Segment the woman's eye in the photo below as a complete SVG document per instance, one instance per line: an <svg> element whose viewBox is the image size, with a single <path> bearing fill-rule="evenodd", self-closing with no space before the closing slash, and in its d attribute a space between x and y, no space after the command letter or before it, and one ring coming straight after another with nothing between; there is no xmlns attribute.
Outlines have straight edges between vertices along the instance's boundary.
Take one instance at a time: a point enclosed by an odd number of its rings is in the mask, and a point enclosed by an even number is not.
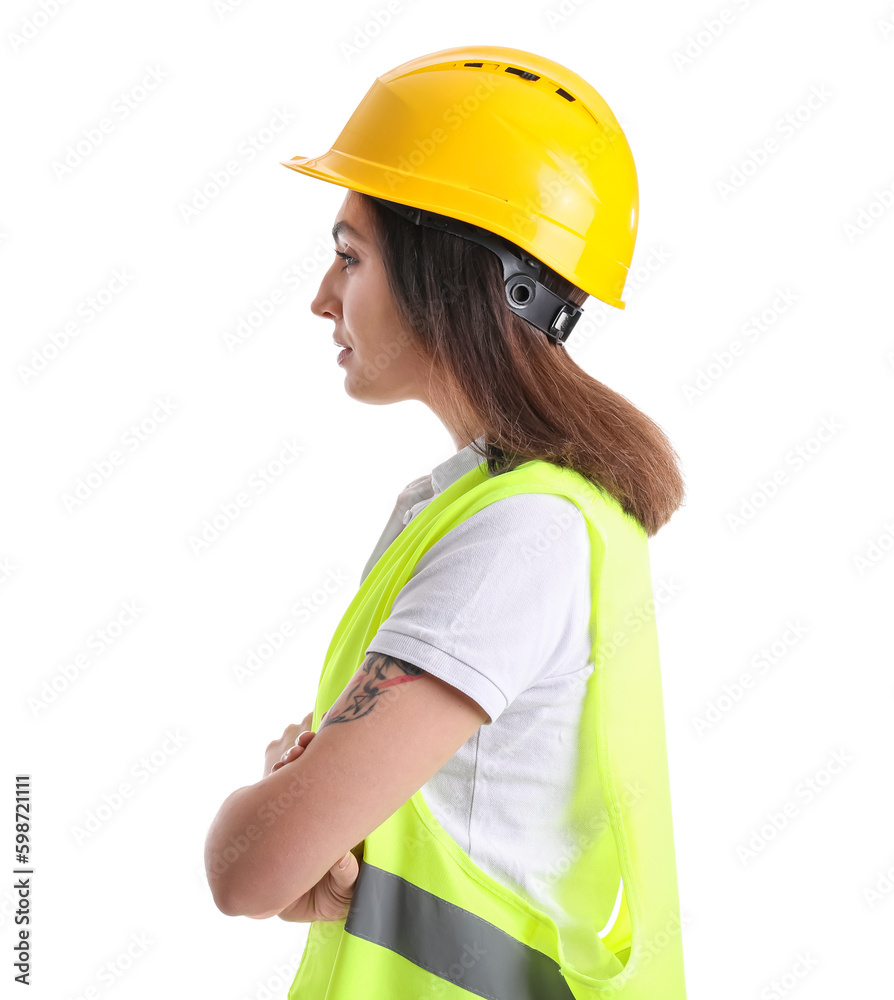
<svg viewBox="0 0 894 1000"><path fill-rule="evenodd" d="M358 262L355 258L341 251L335 250L335 254L339 257L346 261L345 266L340 270L345 270L350 266Z"/></svg>

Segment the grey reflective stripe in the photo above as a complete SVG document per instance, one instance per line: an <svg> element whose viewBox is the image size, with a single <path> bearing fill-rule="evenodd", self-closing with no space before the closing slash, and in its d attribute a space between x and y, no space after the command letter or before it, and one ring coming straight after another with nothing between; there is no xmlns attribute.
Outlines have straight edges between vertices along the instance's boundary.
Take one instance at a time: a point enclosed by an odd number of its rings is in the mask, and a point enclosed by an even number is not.
<svg viewBox="0 0 894 1000"><path fill-rule="evenodd" d="M574 1000L574 996L561 974L558 964L546 955L526 945L482 918L414 885L400 877L364 862L360 868L345 926L346 931L395 952L438 977L451 982L474 994L494 1000Z"/></svg>

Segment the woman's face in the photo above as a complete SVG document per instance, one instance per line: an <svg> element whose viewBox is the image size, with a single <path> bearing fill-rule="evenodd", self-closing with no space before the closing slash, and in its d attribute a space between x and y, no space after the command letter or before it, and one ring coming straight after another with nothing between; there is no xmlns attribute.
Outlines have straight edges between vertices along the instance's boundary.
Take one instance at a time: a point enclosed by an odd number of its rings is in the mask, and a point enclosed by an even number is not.
<svg viewBox="0 0 894 1000"><path fill-rule="evenodd" d="M410 399L425 401L429 366L400 320L388 287L384 266L375 244L362 200L355 192L349 190L337 214L334 229L335 249L351 259L335 256L310 307L314 314L334 321L333 341L351 350L341 362L346 374L345 389L352 398L363 402L381 404Z"/></svg>

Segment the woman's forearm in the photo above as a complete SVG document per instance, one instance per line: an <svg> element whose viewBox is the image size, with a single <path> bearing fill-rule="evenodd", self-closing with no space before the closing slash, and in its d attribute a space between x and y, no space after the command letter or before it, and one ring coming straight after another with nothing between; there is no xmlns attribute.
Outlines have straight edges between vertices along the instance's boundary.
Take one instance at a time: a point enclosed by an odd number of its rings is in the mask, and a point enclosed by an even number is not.
<svg viewBox="0 0 894 1000"><path fill-rule="evenodd" d="M266 806L260 786L271 777L271 747L278 741L272 741L268 747L264 776L258 783L239 787L224 800L209 829L205 845L205 866L209 883L216 905L224 912L230 912L225 889L225 881L232 878L234 864L246 862L244 855L249 851L257 837L261 819L261 812ZM290 728L304 730L311 724L313 715L312 709L299 726ZM254 918L261 919L276 915L279 911L273 910ZM231 857L235 850L237 857ZM280 752L277 746L276 755Z"/></svg>
<svg viewBox="0 0 894 1000"><path fill-rule="evenodd" d="M244 786L235 790L224 800L213 820L206 836L204 856L206 874L215 903L222 912L235 915L231 905L230 893L232 887L233 865L242 859L248 839L245 833L245 821L238 818L246 816L242 807L246 790L253 786Z"/></svg>

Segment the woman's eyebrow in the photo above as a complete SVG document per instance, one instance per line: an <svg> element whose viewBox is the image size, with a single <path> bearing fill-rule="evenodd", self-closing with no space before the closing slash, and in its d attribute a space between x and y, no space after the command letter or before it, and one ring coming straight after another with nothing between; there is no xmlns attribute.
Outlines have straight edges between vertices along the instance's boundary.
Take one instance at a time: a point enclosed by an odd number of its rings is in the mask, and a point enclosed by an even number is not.
<svg viewBox="0 0 894 1000"><path fill-rule="evenodd" d="M343 232L348 234L355 238L360 242L365 242L365 236L348 223L346 220L338 220L332 228L332 237L335 241L339 240L339 234Z"/></svg>

